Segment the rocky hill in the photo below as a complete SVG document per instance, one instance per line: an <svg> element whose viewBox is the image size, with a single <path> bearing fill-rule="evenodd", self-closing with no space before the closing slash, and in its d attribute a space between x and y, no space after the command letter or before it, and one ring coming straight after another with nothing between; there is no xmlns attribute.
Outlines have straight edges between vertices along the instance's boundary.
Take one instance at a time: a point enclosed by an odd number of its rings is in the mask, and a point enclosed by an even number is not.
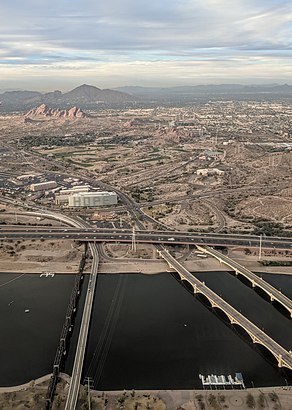
<svg viewBox="0 0 292 410"><path fill-rule="evenodd" d="M32 117L41 116L45 117L66 118L72 118L70 119L79 118L83 118L88 117L88 115L84 113L81 109L75 106L69 109L61 110L63 109L55 108L51 108L49 107L45 104L41 104L41 105L30 110L25 114L25 119Z"/></svg>
<svg viewBox="0 0 292 410"><path fill-rule="evenodd" d="M100 104L109 105L114 105L132 102L137 100L137 97L134 97L126 93L118 91L98 88L94 86L84 84L66 93L63 93L58 90L43 94L38 92L28 91L7 91L1 94L0 93L1 109L2 111L7 110L24 110L31 109L37 105L43 104L68 110L68 107L77 106L81 108L93 108Z"/></svg>

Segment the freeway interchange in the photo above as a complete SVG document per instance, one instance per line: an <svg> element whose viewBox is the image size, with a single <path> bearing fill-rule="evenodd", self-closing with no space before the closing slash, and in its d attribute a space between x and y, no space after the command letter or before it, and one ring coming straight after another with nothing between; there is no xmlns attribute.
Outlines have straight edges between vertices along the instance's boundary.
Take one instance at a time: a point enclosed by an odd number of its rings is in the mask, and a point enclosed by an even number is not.
<svg viewBox="0 0 292 410"><path fill-rule="evenodd" d="M235 234L203 233L189 233L169 231L158 231L136 230L134 234L136 242L158 244L183 245L196 245L221 246L228 247L232 246L252 248L259 248L260 246L265 249L292 250L292 238L286 237L276 237ZM0 225L0 240L39 239L66 239L93 242L123 242L127 243L133 241L133 231L128 229L107 229L78 227L60 227L9 225Z"/></svg>

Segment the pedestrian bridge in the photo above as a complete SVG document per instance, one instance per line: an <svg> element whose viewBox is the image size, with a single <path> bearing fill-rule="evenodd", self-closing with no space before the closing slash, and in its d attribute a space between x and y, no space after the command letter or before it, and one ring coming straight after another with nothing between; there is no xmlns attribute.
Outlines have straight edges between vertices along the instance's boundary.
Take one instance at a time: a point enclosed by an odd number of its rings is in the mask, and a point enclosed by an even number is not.
<svg viewBox="0 0 292 410"><path fill-rule="evenodd" d="M206 254L208 254L216 258L219 262L224 264L230 267L235 272L236 276L241 275L248 279L251 284L253 288L257 287L263 290L264 293L269 297L271 302L276 301L284 307L288 312L291 318L292 316L292 300L275 288L270 284L263 279L241 265L220 252L210 247L206 246L202 247L202 246L197 245L198 250Z"/></svg>
<svg viewBox="0 0 292 410"><path fill-rule="evenodd" d="M192 287L195 294L201 294L205 296L213 308L216 308L222 311L227 317L232 325L237 325L243 329L250 337L253 343L259 344L265 347L275 358L279 367L283 367L292 370L292 351L288 351L280 345L263 331L225 301L202 282L195 277L186 269L160 245L158 245L157 250L161 257L166 260L169 266L175 270L183 281L187 281Z"/></svg>

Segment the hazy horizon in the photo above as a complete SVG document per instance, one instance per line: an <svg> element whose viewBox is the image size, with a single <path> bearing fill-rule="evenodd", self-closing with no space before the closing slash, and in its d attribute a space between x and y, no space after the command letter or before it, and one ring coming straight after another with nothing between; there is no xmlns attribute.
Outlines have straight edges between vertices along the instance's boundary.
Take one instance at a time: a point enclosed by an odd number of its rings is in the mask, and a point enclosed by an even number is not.
<svg viewBox="0 0 292 410"><path fill-rule="evenodd" d="M230 85L239 86L249 86L253 87L261 86L265 87L282 86L286 85L288 86L292 86L292 84L282 82L276 83L253 83L255 84L249 83L223 83L225 82L216 84L214 83L196 84L174 85L162 87L156 86L143 86L135 84L136 85L125 85L114 87L108 87L102 88L95 84L91 84L81 83L71 87L72 88L56 89L51 89L45 90L33 88L0 88L0 93L15 91L30 91L43 93L56 91L60 91L63 93L70 91L83 85L93 86L102 89L109 89L132 88L150 88L148 89L155 88L159 88L163 89L181 87L192 87L201 86L205 87L220 86L232 86Z"/></svg>
<svg viewBox="0 0 292 410"><path fill-rule="evenodd" d="M292 4L286 0L190 0L158 0L154 3L144 0L110 0L98 3L93 0L85 0L81 3L53 0L45 4L32 0L12 0L1 6L0 25L0 89L34 89L44 92L56 89L67 91L83 83L91 84L103 89L126 86L161 87L202 85L207 84L243 84L292 83L292 24Z"/></svg>

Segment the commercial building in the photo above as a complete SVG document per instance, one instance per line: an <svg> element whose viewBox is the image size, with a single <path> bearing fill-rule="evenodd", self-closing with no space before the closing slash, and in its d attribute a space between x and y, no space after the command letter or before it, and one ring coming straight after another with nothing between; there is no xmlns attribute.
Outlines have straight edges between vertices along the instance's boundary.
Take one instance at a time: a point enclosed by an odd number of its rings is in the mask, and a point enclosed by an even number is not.
<svg viewBox="0 0 292 410"><path fill-rule="evenodd" d="M207 168L203 169L197 169L196 173L197 173L198 176L214 176L212 175L224 176L225 172L216 168Z"/></svg>
<svg viewBox="0 0 292 410"><path fill-rule="evenodd" d="M32 184L30 186L30 190L35 192L38 191L47 190L52 189L57 187L57 182L55 181L49 181L45 182Z"/></svg>
<svg viewBox="0 0 292 410"><path fill-rule="evenodd" d="M102 206L113 205L117 204L117 194L114 192L109 192L106 191L102 192L82 192L74 194L69 197L69 207L93 207Z"/></svg>
<svg viewBox="0 0 292 410"><path fill-rule="evenodd" d="M77 185L79 186L75 186L72 188L67 189L63 189L60 191L60 195L71 195L76 193L85 192L89 192L90 190L90 186L88 185Z"/></svg>
<svg viewBox="0 0 292 410"><path fill-rule="evenodd" d="M85 185L81 186L76 186L72 188L68 189L62 189L59 193L59 194L55 196L55 203L58 205L67 205L69 202L69 197L72 195L79 193L85 192L89 192L90 188L90 186L88 185Z"/></svg>

